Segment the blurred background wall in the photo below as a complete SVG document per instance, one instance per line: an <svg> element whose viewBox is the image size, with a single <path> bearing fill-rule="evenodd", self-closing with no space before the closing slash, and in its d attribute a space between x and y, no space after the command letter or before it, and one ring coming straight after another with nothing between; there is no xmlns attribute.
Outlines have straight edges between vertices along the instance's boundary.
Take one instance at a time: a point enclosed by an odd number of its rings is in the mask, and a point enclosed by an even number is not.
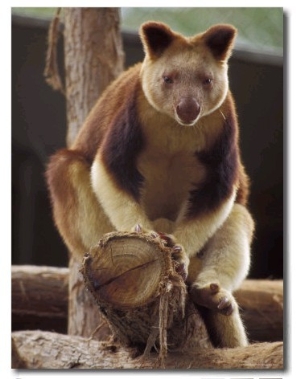
<svg viewBox="0 0 300 379"><path fill-rule="evenodd" d="M283 257L285 253L284 234L284 141L283 124L284 120L283 105L283 38L284 20L281 8L253 8L219 9L183 8L179 11L174 8L123 8L122 13L122 33L127 67L134 63L143 59L143 53L137 32L140 23L150 19L160 20L168 23L173 29L190 35L204 30L215 22L231 22L239 28L239 37L231 60L229 73L231 89L235 97L240 121L242 157L252 183L251 187L250 208L256 221L257 227L252 253L253 261L250 278L283 278ZM44 177L45 168L49 155L58 149L65 146L66 124L65 100L62 94L53 91L46 83L43 76L47 44L47 33L50 19L56 10L49 8L13 8L12 13L12 202L12 263L60 266L66 266L68 261L68 253L53 223ZM63 37L58 44L58 55L60 71L63 77Z"/></svg>

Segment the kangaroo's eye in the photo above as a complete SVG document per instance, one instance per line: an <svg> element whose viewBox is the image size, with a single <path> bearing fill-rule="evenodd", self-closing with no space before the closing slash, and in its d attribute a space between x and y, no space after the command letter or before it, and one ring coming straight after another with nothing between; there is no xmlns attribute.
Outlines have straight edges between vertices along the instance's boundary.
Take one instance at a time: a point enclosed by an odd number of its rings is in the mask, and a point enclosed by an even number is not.
<svg viewBox="0 0 300 379"><path fill-rule="evenodd" d="M163 76L163 79L166 84L172 84L173 83L173 79L171 77L167 76Z"/></svg>
<svg viewBox="0 0 300 379"><path fill-rule="evenodd" d="M206 78L203 80L203 84L207 86L208 86L212 84L213 80L212 78Z"/></svg>

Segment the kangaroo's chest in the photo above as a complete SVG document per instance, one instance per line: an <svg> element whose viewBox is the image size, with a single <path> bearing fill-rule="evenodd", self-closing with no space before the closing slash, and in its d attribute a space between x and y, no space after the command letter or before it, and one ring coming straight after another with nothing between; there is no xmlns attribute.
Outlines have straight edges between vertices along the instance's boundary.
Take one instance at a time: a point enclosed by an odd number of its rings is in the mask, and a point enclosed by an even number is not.
<svg viewBox="0 0 300 379"><path fill-rule="evenodd" d="M138 160L138 169L144 178L144 182L141 201L149 218L152 220L163 217L173 221L175 221L181 208L189 198L189 192L197 187L205 177L205 168L201 164L193 152L182 152L170 153L166 151L157 150L152 148L147 148L140 156Z"/></svg>

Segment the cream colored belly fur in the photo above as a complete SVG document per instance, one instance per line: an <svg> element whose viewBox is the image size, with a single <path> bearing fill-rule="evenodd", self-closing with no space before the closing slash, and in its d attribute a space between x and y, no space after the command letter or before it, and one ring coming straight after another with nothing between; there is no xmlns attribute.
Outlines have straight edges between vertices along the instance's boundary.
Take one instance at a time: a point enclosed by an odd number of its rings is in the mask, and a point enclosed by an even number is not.
<svg viewBox="0 0 300 379"><path fill-rule="evenodd" d="M138 168L145 180L144 182L141 201L148 217L152 221L162 218L175 222L179 214L189 197L189 193L200 181L204 179L205 174L205 170L192 152L183 152L171 153L160 150L154 150L151 148L144 151L140 157L138 163Z"/></svg>

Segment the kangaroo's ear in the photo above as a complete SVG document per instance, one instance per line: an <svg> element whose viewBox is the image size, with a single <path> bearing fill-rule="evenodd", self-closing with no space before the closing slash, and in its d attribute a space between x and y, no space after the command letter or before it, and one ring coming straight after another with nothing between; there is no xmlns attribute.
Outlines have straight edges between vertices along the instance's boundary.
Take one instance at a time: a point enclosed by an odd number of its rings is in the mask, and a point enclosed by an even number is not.
<svg viewBox="0 0 300 379"><path fill-rule="evenodd" d="M145 23L141 25L140 30L140 36L144 49L145 53L149 55L152 58L158 58L172 42L174 40L175 36L174 32L166 25L158 22L151 21Z"/></svg>
<svg viewBox="0 0 300 379"><path fill-rule="evenodd" d="M213 26L206 31L202 36L203 39L206 45L211 51L216 59L222 61L226 60L230 57L237 32L237 29L231 25L223 24L219 24Z"/></svg>

